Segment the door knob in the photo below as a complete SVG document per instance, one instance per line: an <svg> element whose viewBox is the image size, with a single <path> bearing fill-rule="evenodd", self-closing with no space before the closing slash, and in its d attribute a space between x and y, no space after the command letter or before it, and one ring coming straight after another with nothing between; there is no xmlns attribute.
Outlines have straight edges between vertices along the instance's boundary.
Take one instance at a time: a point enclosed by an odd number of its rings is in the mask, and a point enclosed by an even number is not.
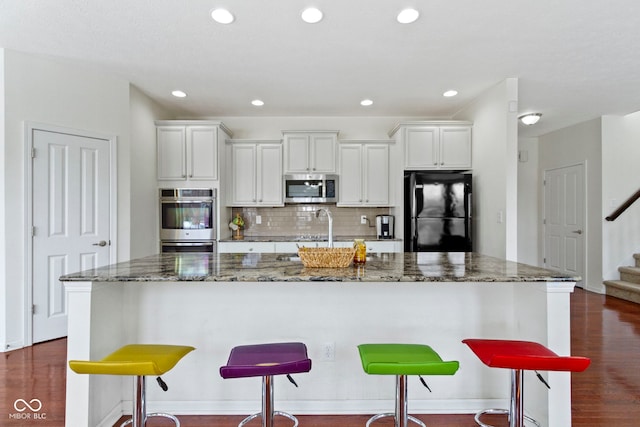
<svg viewBox="0 0 640 427"><path fill-rule="evenodd" d="M577 231L572 231L572 233L578 234L582 234L582 230L575 230Z"/></svg>
<svg viewBox="0 0 640 427"><path fill-rule="evenodd" d="M94 243L93 246L98 246L103 247L107 245L107 242L103 240L97 243Z"/></svg>

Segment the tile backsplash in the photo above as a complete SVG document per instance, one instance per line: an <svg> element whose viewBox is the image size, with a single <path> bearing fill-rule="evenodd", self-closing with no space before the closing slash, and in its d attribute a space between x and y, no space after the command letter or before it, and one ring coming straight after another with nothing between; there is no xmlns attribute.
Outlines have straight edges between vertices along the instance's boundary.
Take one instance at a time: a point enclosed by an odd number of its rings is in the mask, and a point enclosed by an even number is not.
<svg viewBox="0 0 640 427"><path fill-rule="evenodd" d="M324 211L317 219L315 213L318 208L328 208L332 214L333 222L333 236L376 236L375 220L377 215L389 214L389 208L349 207L338 207L326 204L316 205L297 204L281 207L249 207L232 209L233 217L239 212L245 221L244 236L249 237L272 236L326 236L328 231L328 220ZM360 224L360 215L367 215L368 224ZM256 223L256 216L261 216L261 224Z"/></svg>

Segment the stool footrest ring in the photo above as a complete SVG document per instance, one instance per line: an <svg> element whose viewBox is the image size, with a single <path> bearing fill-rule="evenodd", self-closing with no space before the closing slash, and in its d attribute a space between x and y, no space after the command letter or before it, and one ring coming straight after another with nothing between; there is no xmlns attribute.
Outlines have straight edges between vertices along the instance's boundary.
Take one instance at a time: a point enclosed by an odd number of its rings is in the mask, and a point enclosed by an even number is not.
<svg viewBox="0 0 640 427"><path fill-rule="evenodd" d="M161 417L170 419L175 423L176 427L180 427L180 422L177 417L171 414L165 413L149 413L148 415L147 413L145 419L151 417ZM121 424L120 427L124 427L126 425L132 424L133 420L134 419L129 419Z"/></svg>
<svg viewBox="0 0 640 427"><path fill-rule="evenodd" d="M279 411L274 411L273 414L275 416L281 416L289 419L295 423L292 427L297 427L298 425L298 419L294 416L291 414L285 412ZM256 418L258 418L262 417L262 412L260 412L249 416L242 420L238 425L238 427L242 427L249 422Z"/></svg>
<svg viewBox="0 0 640 427"><path fill-rule="evenodd" d="M370 424L382 418L387 417L394 417L395 419L395 413L382 413L372 416L368 421L367 420L366 427L370 427ZM420 420L412 416L408 415L407 417L409 421L411 421L421 426L422 427L426 427L426 425Z"/></svg>
<svg viewBox="0 0 640 427"><path fill-rule="evenodd" d="M494 409L488 409L475 413L474 419L479 426L484 427L495 427L495 426L488 424L483 423L479 418L483 415L494 415L498 414L505 415L509 416L509 410L503 409L498 409L492 408ZM536 420L524 414L524 419L538 427L541 427L541 424Z"/></svg>

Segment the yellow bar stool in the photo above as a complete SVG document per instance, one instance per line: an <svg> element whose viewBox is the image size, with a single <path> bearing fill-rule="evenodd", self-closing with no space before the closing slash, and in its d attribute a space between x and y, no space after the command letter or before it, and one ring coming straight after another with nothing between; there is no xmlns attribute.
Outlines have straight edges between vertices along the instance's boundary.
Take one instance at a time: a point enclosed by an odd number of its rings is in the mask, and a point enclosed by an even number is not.
<svg viewBox="0 0 640 427"><path fill-rule="evenodd" d="M122 375L135 376L134 401L132 419L124 422L121 427L131 423L135 427L144 427L148 417L158 416L171 419L179 427L181 422L173 415L164 413L146 413L146 391L145 376L157 376L157 380L161 388L166 391L168 387L159 376L170 370L187 354L196 348L188 346L144 344L133 344L122 347L99 361L85 361L73 360L69 361L69 367L78 374L104 375Z"/></svg>

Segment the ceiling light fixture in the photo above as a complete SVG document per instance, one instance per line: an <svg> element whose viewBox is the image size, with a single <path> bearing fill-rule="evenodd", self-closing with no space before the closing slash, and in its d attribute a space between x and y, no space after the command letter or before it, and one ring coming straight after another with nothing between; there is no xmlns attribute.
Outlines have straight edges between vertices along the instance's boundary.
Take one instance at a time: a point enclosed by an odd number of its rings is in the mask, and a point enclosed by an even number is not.
<svg viewBox="0 0 640 427"><path fill-rule="evenodd" d="M303 10L301 14L301 18L307 23L313 24L317 23L323 19L323 12L316 8L308 8L304 10Z"/></svg>
<svg viewBox="0 0 640 427"><path fill-rule="evenodd" d="M370 99L365 99L360 102L360 104L363 106L371 106L373 103L374 102Z"/></svg>
<svg viewBox="0 0 640 427"><path fill-rule="evenodd" d="M443 93L444 98L445 97L453 97L457 95L459 93L455 90L449 90Z"/></svg>
<svg viewBox="0 0 640 427"><path fill-rule="evenodd" d="M419 17L419 13L418 11L414 9L409 8L401 11L397 16L397 20L399 23L406 24L415 22L418 18Z"/></svg>
<svg viewBox="0 0 640 427"><path fill-rule="evenodd" d="M175 90L171 92L174 97L183 98L187 96L187 94L183 91L179 90Z"/></svg>
<svg viewBox="0 0 640 427"><path fill-rule="evenodd" d="M524 124L528 126L531 125L536 124L540 119L542 115L541 113L528 113L518 117L519 120Z"/></svg>
<svg viewBox="0 0 640 427"><path fill-rule="evenodd" d="M251 101L251 104L255 106L263 106L264 104L264 102L263 101L259 99L256 99Z"/></svg>
<svg viewBox="0 0 640 427"><path fill-rule="evenodd" d="M233 22L234 22L235 18L233 14L231 14L228 10L224 9L214 9L211 13L211 17L217 22L221 24L229 24Z"/></svg>

